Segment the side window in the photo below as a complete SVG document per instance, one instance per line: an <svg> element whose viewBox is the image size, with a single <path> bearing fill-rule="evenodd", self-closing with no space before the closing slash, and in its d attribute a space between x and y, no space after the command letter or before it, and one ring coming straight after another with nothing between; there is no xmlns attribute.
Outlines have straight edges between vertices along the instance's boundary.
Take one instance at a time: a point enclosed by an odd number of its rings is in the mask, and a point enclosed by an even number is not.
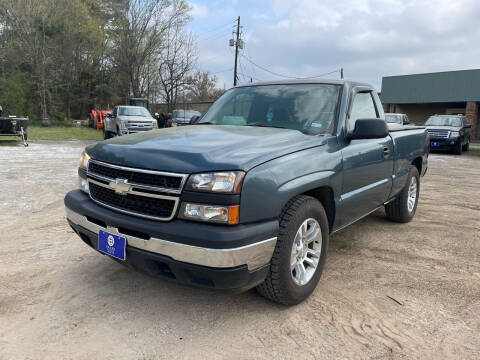
<svg viewBox="0 0 480 360"><path fill-rule="evenodd" d="M371 118L378 118L377 113L373 99L370 92L362 92L356 94L351 107L350 116L348 122L348 130L352 130L355 128L355 124L358 119Z"/></svg>

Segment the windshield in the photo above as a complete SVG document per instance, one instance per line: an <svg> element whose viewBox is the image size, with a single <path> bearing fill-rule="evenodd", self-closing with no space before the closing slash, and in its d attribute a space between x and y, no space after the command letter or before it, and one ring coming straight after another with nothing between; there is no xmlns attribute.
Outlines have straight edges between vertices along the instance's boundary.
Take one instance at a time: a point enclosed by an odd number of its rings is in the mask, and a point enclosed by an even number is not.
<svg viewBox="0 0 480 360"><path fill-rule="evenodd" d="M339 96L340 86L323 84L293 84L291 85L277 85L242 87L231 89L218 99L199 122L199 124L206 123L224 125L278 127L292 129L315 135L327 133L333 131L335 112Z"/></svg>
<svg viewBox="0 0 480 360"><path fill-rule="evenodd" d="M460 117L454 116L431 116L424 125L443 126L462 127L462 121Z"/></svg>
<svg viewBox="0 0 480 360"><path fill-rule="evenodd" d="M385 119L387 123L394 123L403 124L402 115L394 114L385 114Z"/></svg>
<svg viewBox="0 0 480 360"><path fill-rule="evenodd" d="M189 119L194 116L200 116L201 114L200 112L192 110L174 110L172 116L174 118L182 118Z"/></svg>
<svg viewBox="0 0 480 360"><path fill-rule="evenodd" d="M134 116L149 117L151 116L147 109L146 109L142 107L120 107L118 110L118 115L123 116Z"/></svg>

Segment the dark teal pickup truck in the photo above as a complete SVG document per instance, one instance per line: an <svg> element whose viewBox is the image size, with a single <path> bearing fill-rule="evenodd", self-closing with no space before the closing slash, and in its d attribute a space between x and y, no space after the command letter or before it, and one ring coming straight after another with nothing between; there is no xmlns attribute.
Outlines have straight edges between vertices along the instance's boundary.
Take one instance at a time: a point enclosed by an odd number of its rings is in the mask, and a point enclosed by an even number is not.
<svg viewBox="0 0 480 360"><path fill-rule="evenodd" d="M366 83L328 80L260 83L232 88L216 101L196 125L150 131L107 140L87 147L81 157L78 171L80 189L69 192L65 198L68 223L87 245L137 270L185 284L242 291L255 287L266 297L282 304L295 304L305 299L316 287L326 260L329 236L380 208L385 207L387 218L399 222L409 222L415 214L419 195L420 177L426 173L429 144L426 128L404 126L388 129L381 104L374 89Z"/></svg>

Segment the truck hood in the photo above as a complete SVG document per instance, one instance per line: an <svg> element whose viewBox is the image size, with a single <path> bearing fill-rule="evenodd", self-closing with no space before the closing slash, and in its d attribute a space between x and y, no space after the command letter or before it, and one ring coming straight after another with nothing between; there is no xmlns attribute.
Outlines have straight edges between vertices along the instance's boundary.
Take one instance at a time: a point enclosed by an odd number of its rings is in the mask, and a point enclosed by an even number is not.
<svg viewBox="0 0 480 360"><path fill-rule="evenodd" d="M308 148L322 145L326 142L325 137L306 135L297 130L243 126L211 125L194 125L188 126L154 130L115 138L88 146L86 150L92 159L124 166L164 171L186 173L221 170L243 170L247 171L253 167L277 157Z"/></svg>

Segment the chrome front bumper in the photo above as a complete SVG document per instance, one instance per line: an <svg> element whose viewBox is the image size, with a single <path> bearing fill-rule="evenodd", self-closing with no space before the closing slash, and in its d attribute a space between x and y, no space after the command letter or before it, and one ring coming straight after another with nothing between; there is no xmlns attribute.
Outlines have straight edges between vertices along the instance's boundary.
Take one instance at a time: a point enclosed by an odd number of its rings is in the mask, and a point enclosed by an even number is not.
<svg viewBox="0 0 480 360"><path fill-rule="evenodd" d="M214 268L230 268L243 265L247 265L249 270L254 270L263 266L270 262L276 244L277 238L275 237L249 245L235 248L225 249L218 249L199 247L173 242L156 238L151 238L147 240L133 236L121 233L117 228L108 226L106 228L90 221L84 216L66 207L66 217L72 223L92 232L98 234L100 229L126 238L128 246L157 254L167 256L177 261Z"/></svg>

